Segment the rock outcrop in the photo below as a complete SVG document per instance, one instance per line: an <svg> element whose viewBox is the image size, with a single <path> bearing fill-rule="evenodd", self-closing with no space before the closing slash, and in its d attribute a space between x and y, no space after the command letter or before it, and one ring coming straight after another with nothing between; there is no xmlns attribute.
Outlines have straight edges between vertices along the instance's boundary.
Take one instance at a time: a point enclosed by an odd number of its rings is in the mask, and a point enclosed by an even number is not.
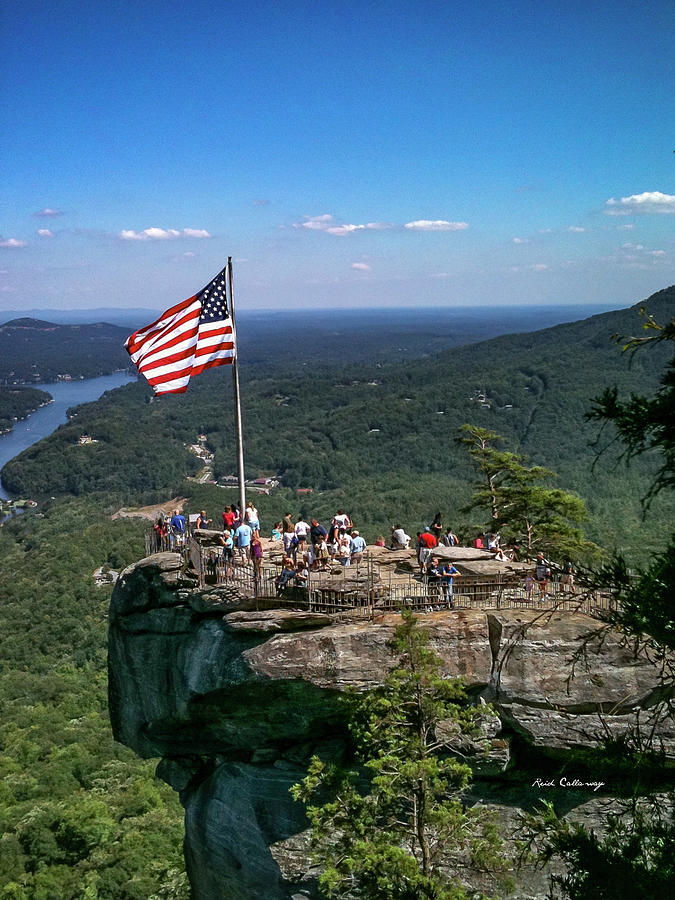
<svg viewBox="0 0 675 900"><path fill-rule="evenodd" d="M346 742L337 699L346 688L362 690L377 686L397 661L388 647L399 617L383 616L377 622L337 623L328 615L284 609L260 611L235 591L218 588L200 590L173 553L161 553L124 570L113 593L110 615L110 707L115 737L145 757L162 757L157 773L179 792L186 811L186 861L196 900L282 900L313 895L313 874L307 858L303 810L290 798L289 787L302 778L310 755L338 758ZM646 660L636 657L619 636L588 617L568 612L466 610L425 613L431 646L442 659L445 676L461 676L477 703L488 701L494 709L483 717L483 739L469 742L450 728L440 734L447 751L461 753L473 766L477 776L499 777L508 765L512 740L545 757L558 757L590 747L603 730L618 735L647 721L658 694L658 672ZM662 730L661 737L668 756L675 757L675 733ZM531 885L518 896L539 896Z"/></svg>

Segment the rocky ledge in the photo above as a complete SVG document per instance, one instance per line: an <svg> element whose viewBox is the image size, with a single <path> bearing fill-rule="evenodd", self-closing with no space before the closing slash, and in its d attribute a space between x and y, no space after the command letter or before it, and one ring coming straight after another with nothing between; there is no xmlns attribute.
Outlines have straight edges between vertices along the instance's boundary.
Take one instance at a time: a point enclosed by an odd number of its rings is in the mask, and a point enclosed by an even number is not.
<svg viewBox="0 0 675 900"><path fill-rule="evenodd" d="M388 647L399 617L385 615L376 623L338 624L328 615L285 609L259 611L230 588L199 589L173 553L159 553L122 572L111 601L109 647L111 717L116 738L144 757L162 757L157 772L179 792L186 811L186 858L195 900L251 900L262 897L277 900L313 896L313 877L307 857L303 810L290 799L288 788L302 777L311 754L338 757L346 740L336 698L347 688L362 690L377 686L397 661ZM659 697L659 671L616 634L585 615L566 612L459 610L425 614L423 620L447 677L462 677L476 703L491 703L493 711L483 717L483 740L470 742L448 729L443 734L446 751L459 753L471 763L477 778L501 778L515 744L546 760L589 749L604 734L619 736L632 727L651 729L650 716ZM666 756L675 759L675 733L661 728L660 738ZM544 883L530 880L515 897L544 896Z"/></svg>

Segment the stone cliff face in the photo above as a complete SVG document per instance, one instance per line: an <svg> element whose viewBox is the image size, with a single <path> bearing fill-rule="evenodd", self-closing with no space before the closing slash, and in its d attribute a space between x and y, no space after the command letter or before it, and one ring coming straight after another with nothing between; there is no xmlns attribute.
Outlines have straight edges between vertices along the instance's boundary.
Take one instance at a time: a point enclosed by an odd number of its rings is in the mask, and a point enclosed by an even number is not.
<svg viewBox="0 0 675 900"><path fill-rule="evenodd" d="M313 874L307 856L303 810L291 800L288 788L302 777L311 754L338 757L346 739L335 699L347 688L365 689L378 685L396 661L388 648L398 617L386 616L374 623L338 624L326 615L288 610L256 611L226 588L200 589L181 569L178 555L163 552L122 572L111 602L109 651L111 717L116 738L146 757L162 757L157 772L179 792L186 811L185 855L196 900L287 900L314 895ZM498 715L485 714L483 742L467 742L448 732L445 746L469 758L477 777L498 778L508 765L512 744L547 759L591 746L601 733L620 734L633 724L646 724L658 693L658 673L647 661L635 657L618 636L587 617L567 612L457 610L427 614L422 618L448 677L461 676L476 702L489 701ZM485 797L492 802L502 794L505 821L513 821L512 788L496 789L494 780ZM518 897L544 896L544 882L528 876L521 882ZM592 793L577 796L580 818L591 812ZM675 734L661 732L667 754L675 757Z"/></svg>

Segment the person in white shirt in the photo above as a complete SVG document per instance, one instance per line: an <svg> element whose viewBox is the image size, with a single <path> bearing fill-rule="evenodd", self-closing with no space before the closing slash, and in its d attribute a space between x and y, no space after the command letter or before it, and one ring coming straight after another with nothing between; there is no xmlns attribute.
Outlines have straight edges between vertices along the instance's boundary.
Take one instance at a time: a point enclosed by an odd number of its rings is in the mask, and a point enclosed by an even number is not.
<svg viewBox="0 0 675 900"><path fill-rule="evenodd" d="M330 536L336 538L341 531L348 531L349 529L354 527L354 524L347 514L343 509L339 509L333 517L333 520L330 524Z"/></svg>
<svg viewBox="0 0 675 900"><path fill-rule="evenodd" d="M351 536L345 531L341 531L338 538L337 561L346 567L350 565L351 547Z"/></svg>
<svg viewBox="0 0 675 900"><path fill-rule="evenodd" d="M246 506L245 513L245 521L249 526L254 534L259 533L260 525L258 510L255 507L251 501L249 501Z"/></svg>
<svg viewBox="0 0 675 900"><path fill-rule="evenodd" d="M411 539L406 533L400 524L398 524L392 528L391 545L391 550L403 549L407 549Z"/></svg>

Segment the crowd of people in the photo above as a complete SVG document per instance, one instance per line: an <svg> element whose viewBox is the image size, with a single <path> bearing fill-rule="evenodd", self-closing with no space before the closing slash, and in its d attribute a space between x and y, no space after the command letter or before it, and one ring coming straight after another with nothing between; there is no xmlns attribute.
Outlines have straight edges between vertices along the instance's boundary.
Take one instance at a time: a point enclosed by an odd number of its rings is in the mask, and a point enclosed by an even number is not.
<svg viewBox="0 0 675 900"><path fill-rule="evenodd" d="M307 583L310 571L329 572L337 565L342 567L357 566L363 561L367 545L348 513L339 508L327 528L312 516L307 522L301 514L295 522L291 513L287 514L271 528L270 541L283 547L281 572L277 580L277 589L282 590L290 584L302 585ZM261 574L265 552L260 535L260 516L253 502L248 500L242 512L236 504L227 505L222 514L222 525L218 537L227 576L232 577L236 563L253 564L254 573ZM447 605L452 607L453 581L461 573L438 553L438 548L459 546L459 539L451 527L444 527L442 515L439 511L428 526L416 533L414 546L420 574L438 587ZM179 549L184 546L187 529L186 517L177 508L171 517L161 516L154 526L157 549L165 549L167 540L171 549ZM470 542L474 548L485 550L501 561L518 561L519 549L514 543L502 549L500 534L481 532ZM525 577L525 590L528 600L532 598L536 584L540 596L545 598L552 575L551 563L539 552L534 568ZM392 526L388 546L393 551L410 549L413 540L399 523ZM576 592L572 564L568 561L562 570L561 580L572 594ZM207 516L205 510L201 510L195 521L195 529L209 529L214 523ZM380 534L374 546L387 547L384 536Z"/></svg>

